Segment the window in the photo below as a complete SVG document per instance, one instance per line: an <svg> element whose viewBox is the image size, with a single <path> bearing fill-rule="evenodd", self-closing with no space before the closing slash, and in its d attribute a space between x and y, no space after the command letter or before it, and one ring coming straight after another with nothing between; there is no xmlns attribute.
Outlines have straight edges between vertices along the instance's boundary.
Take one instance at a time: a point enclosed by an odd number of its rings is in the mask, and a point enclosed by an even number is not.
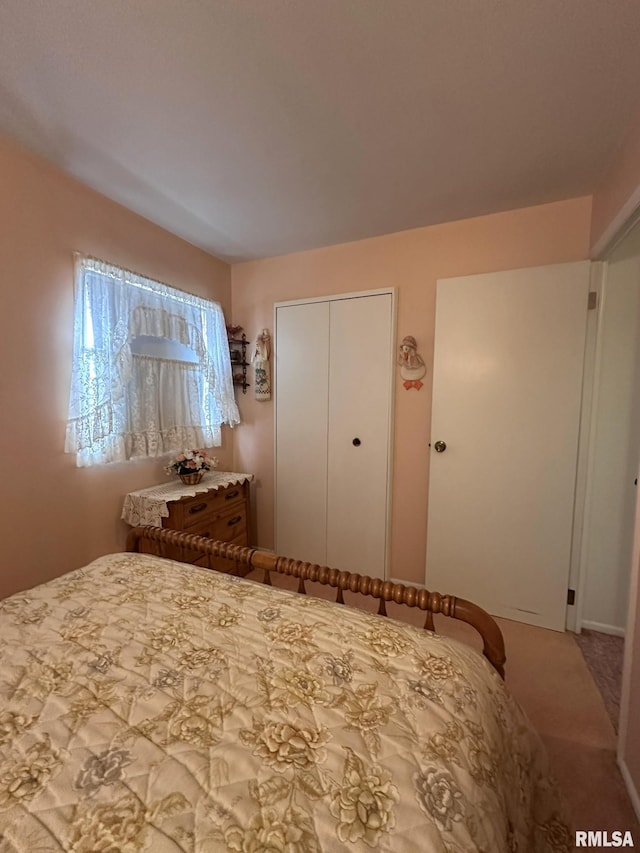
<svg viewBox="0 0 640 853"><path fill-rule="evenodd" d="M75 453L78 467L142 457L154 457L185 447L210 447L221 445L221 424L236 425L240 419L235 401L224 317L219 304L183 292L90 257L76 255L76 280L72 377L65 451Z"/></svg>

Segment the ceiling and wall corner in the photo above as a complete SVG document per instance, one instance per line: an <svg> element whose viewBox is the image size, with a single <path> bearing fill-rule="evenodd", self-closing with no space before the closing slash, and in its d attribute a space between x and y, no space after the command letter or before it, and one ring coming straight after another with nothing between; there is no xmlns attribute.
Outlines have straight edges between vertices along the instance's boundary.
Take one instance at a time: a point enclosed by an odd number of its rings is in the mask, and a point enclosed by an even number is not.
<svg viewBox="0 0 640 853"><path fill-rule="evenodd" d="M594 191L591 230L591 251L593 257L602 258L612 249L612 243L625 233L625 229L640 207L640 111L633 122L610 161L602 179Z"/></svg>
<svg viewBox="0 0 640 853"><path fill-rule="evenodd" d="M205 250L229 261L256 259L591 194L617 150L632 115L640 110L640 8L635 0L527 0L468 2L464 0L352 0L348 3L233 0L188 4L165 0L143 5L120 0L67 0L59 4L34 0L4 0L0 5L0 129L99 191Z"/></svg>

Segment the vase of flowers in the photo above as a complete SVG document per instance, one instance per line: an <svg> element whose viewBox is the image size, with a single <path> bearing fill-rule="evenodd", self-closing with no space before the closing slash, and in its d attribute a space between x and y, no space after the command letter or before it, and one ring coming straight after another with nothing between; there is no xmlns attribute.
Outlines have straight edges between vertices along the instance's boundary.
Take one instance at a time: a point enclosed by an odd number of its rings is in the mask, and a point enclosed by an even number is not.
<svg viewBox="0 0 640 853"><path fill-rule="evenodd" d="M177 474L185 485L195 485L201 481L206 471L214 469L217 465L218 461L215 457L209 457L204 450L184 450L175 457L171 461L165 468L166 473L171 474Z"/></svg>

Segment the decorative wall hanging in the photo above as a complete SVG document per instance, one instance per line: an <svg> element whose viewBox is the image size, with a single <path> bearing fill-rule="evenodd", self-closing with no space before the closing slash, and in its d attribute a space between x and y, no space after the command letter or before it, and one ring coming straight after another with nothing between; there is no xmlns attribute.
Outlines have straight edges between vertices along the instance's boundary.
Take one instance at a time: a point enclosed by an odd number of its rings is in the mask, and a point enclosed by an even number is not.
<svg viewBox="0 0 640 853"><path fill-rule="evenodd" d="M248 343L242 327L238 325L227 326L228 339L230 354L230 358L234 385L241 387L244 395L249 385L247 378L247 368L249 364L246 357L246 352Z"/></svg>
<svg viewBox="0 0 640 853"><path fill-rule="evenodd" d="M271 376L269 360L271 352L271 348L270 335L268 329L263 329L256 339L251 359L254 365L254 376L255 398L261 401L267 401L271 399Z"/></svg>
<svg viewBox="0 0 640 853"><path fill-rule="evenodd" d="M412 336L405 336L399 348L398 362L400 366L400 375L403 380L403 384L406 390L413 388L420 390L423 385L422 379L426 373L426 367L424 361L417 351L416 339Z"/></svg>

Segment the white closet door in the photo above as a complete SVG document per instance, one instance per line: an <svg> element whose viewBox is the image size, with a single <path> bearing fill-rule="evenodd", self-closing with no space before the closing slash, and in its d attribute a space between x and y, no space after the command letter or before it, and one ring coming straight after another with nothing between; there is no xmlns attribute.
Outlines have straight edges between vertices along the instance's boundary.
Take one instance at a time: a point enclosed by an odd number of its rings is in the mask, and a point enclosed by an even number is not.
<svg viewBox="0 0 640 853"><path fill-rule="evenodd" d="M335 300L330 303L329 394L327 489L327 564L336 568L384 578L387 552L387 518L390 418L393 356L392 349L392 294L379 295Z"/></svg>
<svg viewBox="0 0 640 853"><path fill-rule="evenodd" d="M329 323L329 302L318 302L276 308L276 401L277 409L276 432L276 552L282 555L326 565L327 441Z"/></svg>

